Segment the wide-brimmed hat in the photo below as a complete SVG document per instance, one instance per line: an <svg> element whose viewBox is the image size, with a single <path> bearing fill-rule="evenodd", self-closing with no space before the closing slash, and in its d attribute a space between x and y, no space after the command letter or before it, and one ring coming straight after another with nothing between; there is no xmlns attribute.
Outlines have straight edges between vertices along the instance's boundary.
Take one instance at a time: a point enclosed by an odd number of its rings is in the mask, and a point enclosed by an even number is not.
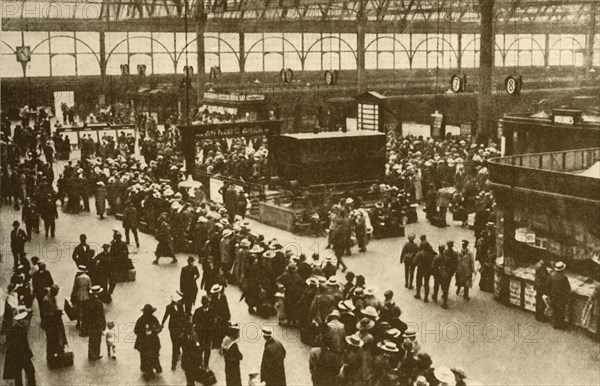
<svg viewBox="0 0 600 386"><path fill-rule="evenodd" d="M77 267L79 272L85 272L87 271L87 267L84 265L78 265Z"/></svg>
<svg viewBox="0 0 600 386"><path fill-rule="evenodd" d="M368 330L372 329L375 325L375 323L374 321L370 319L365 317L366 318L363 318L357 323L356 328L359 330Z"/></svg>
<svg viewBox="0 0 600 386"><path fill-rule="evenodd" d="M399 352L399 348L398 348L396 343L388 340L385 340L378 343L377 344L378 347L382 350L389 352L395 353Z"/></svg>
<svg viewBox="0 0 600 386"><path fill-rule="evenodd" d="M98 285L93 285L89 291L90 294L92 294L96 295L102 292L103 290L103 288L102 287Z"/></svg>
<svg viewBox="0 0 600 386"><path fill-rule="evenodd" d="M242 239L240 242L240 246L243 247L250 247L251 245L250 241L247 239Z"/></svg>
<svg viewBox="0 0 600 386"><path fill-rule="evenodd" d="M263 336L266 337L272 337L273 333L273 331L272 330L267 328L263 328L262 331Z"/></svg>
<svg viewBox="0 0 600 386"><path fill-rule="evenodd" d="M328 321L332 319L337 318L337 319L341 318L341 314L338 309L333 309L330 314L327 316L326 320Z"/></svg>
<svg viewBox="0 0 600 386"><path fill-rule="evenodd" d="M14 322L15 321L17 321L25 319L29 314L27 311L22 311L18 313L13 317Z"/></svg>
<svg viewBox="0 0 600 386"><path fill-rule="evenodd" d="M235 324L231 324L226 327L226 334L235 334L239 333L240 329L239 323L233 323Z"/></svg>
<svg viewBox="0 0 600 386"><path fill-rule="evenodd" d="M353 296L361 298L365 296L364 291L365 290L361 287L356 287L353 292Z"/></svg>
<svg viewBox="0 0 600 386"><path fill-rule="evenodd" d="M197 222L204 223L208 222L208 219L204 216L200 216L197 221Z"/></svg>
<svg viewBox="0 0 600 386"><path fill-rule="evenodd" d="M454 386L456 383L456 379L455 375L450 368L442 366L434 368L434 375L436 379L445 384L450 386Z"/></svg>
<svg viewBox="0 0 600 386"><path fill-rule="evenodd" d="M374 290L371 288L366 288L364 292L365 296L374 296Z"/></svg>
<svg viewBox="0 0 600 386"><path fill-rule="evenodd" d="M318 286L319 283L317 278L313 276L314 277L310 277L306 280L306 284L310 286L311 285Z"/></svg>
<svg viewBox="0 0 600 386"><path fill-rule="evenodd" d="M401 331L395 328L392 328L387 330L386 329L385 333L393 338L397 338L401 336L402 335Z"/></svg>
<svg viewBox="0 0 600 386"><path fill-rule="evenodd" d="M557 271L562 271L566 268L566 264L564 262L560 261L554 264L554 270Z"/></svg>
<svg viewBox="0 0 600 386"><path fill-rule="evenodd" d="M230 229L226 229L222 232L222 236L225 237L227 237L231 235L234 232Z"/></svg>
<svg viewBox="0 0 600 386"><path fill-rule="evenodd" d="M326 284L329 286L339 286L338 279L332 276L327 280Z"/></svg>
<svg viewBox="0 0 600 386"><path fill-rule="evenodd" d="M156 311L156 308L150 305L151 304L146 304L141 310L142 312L147 313L152 313Z"/></svg>
<svg viewBox="0 0 600 386"><path fill-rule="evenodd" d="M211 288L210 293L213 294L221 292L223 290L223 286L219 284L214 284Z"/></svg>
<svg viewBox="0 0 600 386"><path fill-rule="evenodd" d="M256 244L249 250L250 253L254 253L259 254L263 252L264 251L263 249L260 245Z"/></svg>
<svg viewBox="0 0 600 386"><path fill-rule="evenodd" d="M372 306L366 306L361 312L364 316L375 319L379 317L377 310Z"/></svg>
<svg viewBox="0 0 600 386"><path fill-rule="evenodd" d="M104 182L102 181L98 181L96 184L99 186L105 186Z"/></svg>
<svg viewBox="0 0 600 386"><path fill-rule="evenodd" d="M428 386L430 385L426 378L423 376L418 376L413 384L413 386Z"/></svg>
<svg viewBox="0 0 600 386"><path fill-rule="evenodd" d="M345 337L346 342L351 346L357 347L361 348L364 344L364 342L358 335L354 334Z"/></svg>
<svg viewBox="0 0 600 386"><path fill-rule="evenodd" d="M356 308L355 307L351 300L343 300L345 301L340 301L338 304L338 308L343 311L352 311Z"/></svg>
<svg viewBox="0 0 600 386"><path fill-rule="evenodd" d="M412 338L410 339L416 338L416 332L414 329L410 328L407 328L402 335L403 338Z"/></svg>
<svg viewBox="0 0 600 386"><path fill-rule="evenodd" d="M385 205L381 202L377 202L375 205L376 208L383 208L384 206Z"/></svg>

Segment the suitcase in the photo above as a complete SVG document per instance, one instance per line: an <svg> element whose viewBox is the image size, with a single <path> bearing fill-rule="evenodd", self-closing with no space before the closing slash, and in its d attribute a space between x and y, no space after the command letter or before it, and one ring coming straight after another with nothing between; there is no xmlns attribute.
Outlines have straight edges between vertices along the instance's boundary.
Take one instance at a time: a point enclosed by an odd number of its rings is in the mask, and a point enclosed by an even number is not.
<svg viewBox="0 0 600 386"><path fill-rule="evenodd" d="M77 308L71 304L71 303L68 299L64 299L64 311L69 319L71 321L72 321L76 320L78 315Z"/></svg>
<svg viewBox="0 0 600 386"><path fill-rule="evenodd" d="M198 376L197 374L196 380L201 383L205 386L211 386L217 383L216 377L213 371L211 370L199 369L198 372Z"/></svg>
<svg viewBox="0 0 600 386"><path fill-rule="evenodd" d="M74 355L72 351L66 351L61 354L54 354L54 356L48 358L47 362L50 369L56 369L68 367L72 366L74 361Z"/></svg>
<svg viewBox="0 0 600 386"><path fill-rule="evenodd" d="M129 269L127 275L127 281L132 282L132 281L136 281L136 270L134 269Z"/></svg>

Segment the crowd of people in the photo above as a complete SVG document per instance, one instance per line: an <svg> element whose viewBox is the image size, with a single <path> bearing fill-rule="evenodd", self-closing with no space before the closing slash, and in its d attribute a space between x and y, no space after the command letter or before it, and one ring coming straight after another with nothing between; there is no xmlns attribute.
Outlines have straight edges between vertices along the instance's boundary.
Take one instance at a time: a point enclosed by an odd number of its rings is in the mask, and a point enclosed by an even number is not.
<svg viewBox="0 0 600 386"><path fill-rule="evenodd" d="M402 313L390 290L378 299L364 277L347 271L345 284L337 281L337 269L347 270L342 258L356 245L365 252L370 235L390 213L407 222L411 205L429 201L422 187L433 185L437 196L439 189L454 187L477 211L480 202L483 219L474 222L478 244L486 242L485 254L495 239L488 223L494 200L486 194L484 160L476 157L484 151L455 141L426 143L412 137L407 141L390 140L390 170L387 183L378 193L385 197L371 212L365 209L360 197L348 195L328 213L330 253L324 258L318 255L304 256L284 247L285 243L253 232L244 217L243 193L224 185L222 191L224 206L205 202L202 191L181 187L186 175L171 132L157 137L145 137L143 143L155 146L145 164L126 153L102 152L101 147L85 153L80 162L68 162L58 182L58 193L51 187L54 177L47 153L42 162L35 147L23 160L7 164L6 173L17 181L19 189L2 196L17 207L23 206L24 231L16 221L10 243L16 263L11 302L18 305L8 326L19 320L22 309L31 309L33 298L37 298L48 339L49 358L64 354L67 348L56 296L59 289L47 273L42 285L33 280L31 297L24 296L30 266L38 266L37 271L48 272L38 260L29 264L22 247L36 230L36 215L48 220L47 233L54 237L53 221L58 215L55 202L60 201L66 213L89 209L89 196L94 194L97 214L102 219L105 213L121 215L126 241L117 231L101 251L92 251L83 236L73 256L77 269L71 298L81 334L89 337L89 360L100 358L100 337L110 331L101 303L108 302L121 276L133 268L128 257L129 231L139 247L137 232L142 223L157 236L156 264L165 256L176 262L176 253L195 253L202 270L197 268L193 255L182 269L179 288L166 309L161 323L154 315L156 307L145 305L135 330L142 371L148 378L162 371L159 360L160 333L168 318L172 350L172 368L180 362L190 385L201 377L210 377L209 365L212 348L225 355L227 384L241 384L238 365L243 358L235 342L240 329L232 320L225 291L228 286L239 286L250 313L266 318L277 316L281 324L298 328L304 342L312 347L309 363L314 385L344 384L419 385L462 382L465 375L461 368L432 367L431 356L421 351L415 334L401 318ZM466 242L458 252L451 243L435 252L423 235L418 247L411 236L402 253L407 275L406 287L412 289L415 270L418 299L424 286L424 301L428 300L430 275L434 277L433 301L441 288L442 307L447 307L450 279L455 275L458 288L467 300L474 270ZM265 142L250 143L235 139L230 146L219 141L203 143L202 163L224 161L220 172L244 179L269 154ZM259 378L268 385L285 385L284 347L272 337L272 331L264 331L266 346ZM457 157L456 153L477 164L469 174L457 159L428 165L429 157ZM427 212L445 213L436 200L436 206L427 206ZM113 341L107 343L113 357L116 348ZM198 307L194 309L199 292L204 291ZM46 201L54 203L54 208L43 209Z"/></svg>

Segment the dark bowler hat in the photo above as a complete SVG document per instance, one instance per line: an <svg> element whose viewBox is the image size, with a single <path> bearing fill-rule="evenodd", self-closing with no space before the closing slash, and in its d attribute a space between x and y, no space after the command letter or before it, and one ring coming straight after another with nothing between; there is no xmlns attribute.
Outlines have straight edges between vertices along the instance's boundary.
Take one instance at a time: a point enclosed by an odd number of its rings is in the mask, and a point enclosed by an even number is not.
<svg viewBox="0 0 600 386"><path fill-rule="evenodd" d="M156 308L155 308L149 304L147 304L140 310L145 314L150 313L150 314L155 312L156 310Z"/></svg>

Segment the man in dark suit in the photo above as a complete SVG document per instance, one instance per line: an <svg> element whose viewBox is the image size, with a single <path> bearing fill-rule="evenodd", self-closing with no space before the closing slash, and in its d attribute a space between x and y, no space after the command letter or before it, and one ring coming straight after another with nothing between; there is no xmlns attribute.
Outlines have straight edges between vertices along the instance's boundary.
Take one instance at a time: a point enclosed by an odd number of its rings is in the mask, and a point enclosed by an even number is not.
<svg viewBox="0 0 600 386"><path fill-rule="evenodd" d="M20 223L17 221L13 221L13 229L11 232L11 251L13 255L14 261L14 268L17 268L21 260L25 258L25 243L28 239L26 232L20 228Z"/></svg>
<svg viewBox="0 0 600 386"><path fill-rule="evenodd" d="M265 341L265 345L262 359L260 375L261 375L261 381L265 383L268 386L277 386L286 385L286 379L284 361L286 355L286 351L282 344L273 338L271 330L263 329L263 334Z"/></svg>
<svg viewBox="0 0 600 386"><path fill-rule="evenodd" d="M175 370L180 356L184 337L185 325L187 319L182 302L182 292L177 291L175 295L171 298L171 302L166 307L165 313L162 320L161 324L162 328L169 317L169 331L172 344L172 370Z"/></svg>
<svg viewBox="0 0 600 386"><path fill-rule="evenodd" d="M122 223L125 233L126 238L126 242L129 246L130 240L130 229L133 234L138 249L140 246L138 234L138 215L137 210L131 201L128 201L124 210L123 215L123 219Z"/></svg>
<svg viewBox="0 0 600 386"><path fill-rule="evenodd" d="M552 321L554 329L562 329L566 328L565 315L566 306L567 306L571 292L571 287L568 279L563 271L566 267L565 263L560 261L554 264L554 269L549 274L547 286L547 293L550 299L550 305L552 309Z"/></svg>
<svg viewBox="0 0 600 386"><path fill-rule="evenodd" d="M109 277L110 267L110 263L111 263L109 254L110 244L102 244L102 252L95 256L94 260L95 262L95 276L94 274L95 281L91 277L93 285L100 285L104 291L109 291L110 286L109 283L110 279Z"/></svg>
<svg viewBox="0 0 600 386"><path fill-rule="evenodd" d="M72 258L76 265L78 266L82 265L87 267L91 258L94 254L94 252L88 244L86 243L87 237L85 234L81 234L79 238L81 243L75 247L72 256Z"/></svg>
<svg viewBox="0 0 600 386"><path fill-rule="evenodd" d="M201 349L200 353L203 367L208 367L215 330L215 324L216 318L214 310L211 305L208 296L202 296L201 301L201 307L197 308L193 316L192 320L200 345Z"/></svg>
<svg viewBox="0 0 600 386"><path fill-rule="evenodd" d="M36 207L32 201L28 196L25 200L24 205L22 209L22 221L25 223L27 236L29 241L31 240L32 231L36 231L36 233L39 233L39 216ZM38 224L38 229L36 229L36 224Z"/></svg>
<svg viewBox="0 0 600 386"><path fill-rule="evenodd" d="M302 254L299 256L299 260L297 264L298 269L298 273L303 280L304 281L306 281L312 274L312 267L306 261L306 255Z"/></svg>
<svg viewBox="0 0 600 386"><path fill-rule="evenodd" d="M103 290L100 286L96 285L90 291L90 298L84 306L86 309L84 316L85 320L84 325L85 325L89 336L88 347L88 360L97 360L101 358L100 349L103 331L106 327L105 313L104 312L103 304L98 297Z"/></svg>
<svg viewBox="0 0 600 386"><path fill-rule="evenodd" d="M224 293L224 287L219 284L214 284L210 292L211 299L210 300L211 306L214 310L215 314L215 320L214 339L212 340L213 348L220 348L220 345L224 337L226 328L230 320L231 315L226 295Z"/></svg>
<svg viewBox="0 0 600 386"><path fill-rule="evenodd" d="M39 307L41 311L42 302L48 290L54 283L53 279L50 272L46 270L46 266L45 262L38 262L38 270L33 274L32 279L33 291L34 295L37 300Z"/></svg>
<svg viewBox="0 0 600 386"><path fill-rule="evenodd" d="M51 192L46 197L42 199L39 210L42 218L44 222L45 236L47 239L50 231L50 237L55 238L56 219L58 218L58 214L55 199L54 201L54 196Z"/></svg>
<svg viewBox="0 0 600 386"><path fill-rule="evenodd" d="M199 271L197 267L194 263L194 257L189 255L188 260L188 265L183 267L181 271L180 278L180 291L183 297L183 304L186 315L191 315L192 311L192 307L195 303L196 298L198 290L197 281L200 276Z"/></svg>
<svg viewBox="0 0 600 386"><path fill-rule="evenodd" d="M33 354L29 346L27 333L28 329L27 312L24 311L14 316L13 320L13 324L7 332L6 337L6 346L3 379L14 379L15 386L23 386L22 372L25 371L28 385L36 386L35 370L31 360Z"/></svg>

